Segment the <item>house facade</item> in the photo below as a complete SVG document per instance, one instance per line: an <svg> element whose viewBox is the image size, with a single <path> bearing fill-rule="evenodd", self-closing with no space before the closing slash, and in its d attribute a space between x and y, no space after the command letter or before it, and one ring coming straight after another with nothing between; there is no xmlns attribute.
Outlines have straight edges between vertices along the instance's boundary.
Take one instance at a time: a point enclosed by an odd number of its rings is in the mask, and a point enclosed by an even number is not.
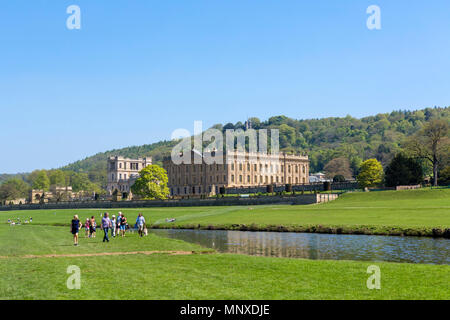
<svg viewBox="0 0 450 320"><path fill-rule="evenodd" d="M169 180L168 185L172 196L192 196L211 195L218 194L221 188L229 188L292 184L292 185L309 183L309 157L304 155L280 154L277 155L258 153L229 152L220 159L223 161L217 161L216 163L208 164L203 157L201 163L193 163L195 156L199 156L192 151L190 163L175 164L170 157L165 158L163 164L165 170L167 171Z"/></svg>

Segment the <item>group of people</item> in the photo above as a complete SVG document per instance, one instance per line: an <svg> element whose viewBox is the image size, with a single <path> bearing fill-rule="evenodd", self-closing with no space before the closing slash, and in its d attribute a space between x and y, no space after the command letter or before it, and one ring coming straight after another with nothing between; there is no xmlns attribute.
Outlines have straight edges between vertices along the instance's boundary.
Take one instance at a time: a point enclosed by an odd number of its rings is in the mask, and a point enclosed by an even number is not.
<svg viewBox="0 0 450 320"><path fill-rule="evenodd" d="M8 219L8 224L10 224L10 226L19 225L23 224L22 223L20 218L18 217L15 222L14 219ZM29 219L25 219L24 223L26 224L31 223L32 223L33 220L31 216Z"/></svg>
<svg viewBox="0 0 450 320"><path fill-rule="evenodd" d="M128 220L122 212L118 212L117 220L114 214L110 219L108 211L102 215L100 226L104 233L103 242L110 242L109 233L111 230L111 235L114 239L117 236L125 237L126 230L129 230ZM94 216L90 217L92 218L87 218L84 225L86 238L95 238L96 234L97 224ZM74 245L78 246L78 237L80 230L82 226L80 221L78 215L75 215L72 221L71 227L71 231L74 237ZM142 237L147 234L146 222L144 217L140 212L137 218L135 227L138 229L139 236Z"/></svg>

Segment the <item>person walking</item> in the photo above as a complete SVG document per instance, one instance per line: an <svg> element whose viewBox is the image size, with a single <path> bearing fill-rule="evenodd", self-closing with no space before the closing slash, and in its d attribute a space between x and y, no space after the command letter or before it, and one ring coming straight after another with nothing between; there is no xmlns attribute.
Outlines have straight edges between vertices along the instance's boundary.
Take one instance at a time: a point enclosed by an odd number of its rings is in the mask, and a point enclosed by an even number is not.
<svg viewBox="0 0 450 320"><path fill-rule="evenodd" d="M85 238L89 238L88 237L90 238L90 222L89 218L86 218L86 221L84 225L85 231Z"/></svg>
<svg viewBox="0 0 450 320"><path fill-rule="evenodd" d="M144 233L145 222L145 218L143 217L142 213L139 213L137 218L136 223L138 229L138 233L140 237L143 237Z"/></svg>
<svg viewBox="0 0 450 320"><path fill-rule="evenodd" d="M71 223L71 232L73 235L74 241L74 245L77 246L78 246L78 238L79 232L81 225L80 221L77 215L74 215L73 219Z"/></svg>
<svg viewBox="0 0 450 320"><path fill-rule="evenodd" d="M120 229L122 216L122 212L119 212L118 215L116 223L116 235L119 236L120 234Z"/></svg>
<svg viewBox="0 0 450 320"><path fill-rule="evenodd" d="M108 212L104 213L104 218L103 216L101 224L101 228L104 232L104 235L103 242L107 241L108 243L109 241L108 235L109 231L109 227L110 229L112 226L111 219L110 221L109 214L107 213Z"/></svg>
<svg viewBox="0 0 450 320"><path fill-rule="evenodd" d="M124 237L125 237L125 235L127 224L127 219L122 213L121 218L121 222L120 226L121 236Z"/></svg>
<svg viewBox="0 0 450 320"><path fill-rule="evenodd" d="M91 238L95 238L96 236L96 223L95 218L93 215L90 220L90 236Z"/></svg>
<svg viewBox="0 0 450 320"><path fill-rule="evenodd" d="M112 215L111 224L111 235L114 239L116 235L116 221L117 223L115 215Z"/></svg>

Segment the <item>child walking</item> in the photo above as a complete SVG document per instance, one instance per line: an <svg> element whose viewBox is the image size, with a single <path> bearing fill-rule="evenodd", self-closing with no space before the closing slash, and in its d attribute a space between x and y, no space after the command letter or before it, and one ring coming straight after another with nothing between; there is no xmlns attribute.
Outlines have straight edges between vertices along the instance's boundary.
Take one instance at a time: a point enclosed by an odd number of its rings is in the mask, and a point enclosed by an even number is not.
<svg viewBox="0 0 450 320"><path fill-rule="evenodd" d="M91 237L90 236L90 223L89 218L87 218L85 224L84 223L85 233L85 238Z"/></svg>

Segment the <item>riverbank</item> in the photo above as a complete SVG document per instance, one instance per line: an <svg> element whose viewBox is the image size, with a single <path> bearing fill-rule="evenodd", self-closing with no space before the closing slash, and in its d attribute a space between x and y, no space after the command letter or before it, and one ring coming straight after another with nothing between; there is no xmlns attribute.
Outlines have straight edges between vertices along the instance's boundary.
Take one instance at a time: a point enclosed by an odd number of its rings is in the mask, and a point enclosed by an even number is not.
<svg viewBox="0 0 450 320"><path fill-rule="evenodd" d="M249 207L244 210L227 214L209 215L194 217L181 217L173 223L157 222L152 227L156 229L185 229L284 232L311 233L402 236L434 237L439 238L450 238L450 189L433 190L429 189L416 190L374 192L368 193L351 193L342 195L339 199L333 202L304 207L287 206L261 207Z"/></svg>
<svg viewBox="0 0 450 320"><path fill-rule="evenodd" d="M36 300L49 299L66 300L115 299L119 300L138 299L172 300L185 299L255 300L262 299L426 299L449 299L450 266L401 263L311 260L261 257L232 254L221 254L180 240L168 239L152 235L140 239L136 234L129 234L124 238L115 238L109 243L103 243L100 231L95 239L86 239L81 235L79 247L75 247L68 229L59 227L22 225L13 227L0 225L0 257L0 300L31 299ZM79 267L81 285L79 290L70 290L67 285L69 265ZM367 288L367 281L372 274L367 272L369 266L377 266L381 273L381 286L379 290ZM188 251L196 253L175 255L170 253Z"/></svg>
<svg viewBox="0 0 450 320"><path fill-rule="evenodd" d="M98 218L102 212L107 211L112 215L122 211L133 224L139 212L143 213L149 225L156 229L198 229L221 230L264 231L314 233L383 235L402 236L421 236L450 238L450 189L420 189L422 190L388 191L363 193L363 192L345 194L335 201L321 204L301 206L289 205L239 206L211 207L144 208L102 209L52 210L20 211L0 212L0 221L6 222L8 218L25 220L33 216L33 224L54 225L68 226L75 212L82 220L93 215ZM176 219L171 224L166 219Z"/></svg>

